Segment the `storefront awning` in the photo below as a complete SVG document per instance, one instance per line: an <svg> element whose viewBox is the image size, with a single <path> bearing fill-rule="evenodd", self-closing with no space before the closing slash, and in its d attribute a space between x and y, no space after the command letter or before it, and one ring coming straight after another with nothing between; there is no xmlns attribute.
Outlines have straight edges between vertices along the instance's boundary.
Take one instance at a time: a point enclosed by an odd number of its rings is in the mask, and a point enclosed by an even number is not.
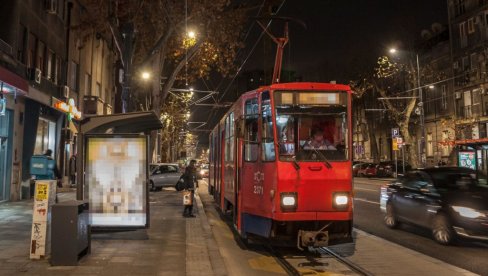
<svg viewBox="0 0 488 276"><path fill-rule="evenodd" d="M107 133L138 133L161 129L162 128L162 124L155 112L135 112L133 113L125 113L88 117L82 120L80 126L80 132L84 134Z"/></svg>
<svg viewBox="0 0 488 276"><path fill-rule="evenodd" d="M479 139L470 139L456 140L455 143L457 145L466 145L481 144L488 143L488 138L481 138Z"/></svg>
<svg viewBox="0 0 488 276"><path fill-rule="evenodd" d="M2 92L5 93L9 93L13 94L17 92L24 94L27 94L28 88L28 82L19 76L12 72L0 66L0 82L2 82L4 87Z"/></svg>

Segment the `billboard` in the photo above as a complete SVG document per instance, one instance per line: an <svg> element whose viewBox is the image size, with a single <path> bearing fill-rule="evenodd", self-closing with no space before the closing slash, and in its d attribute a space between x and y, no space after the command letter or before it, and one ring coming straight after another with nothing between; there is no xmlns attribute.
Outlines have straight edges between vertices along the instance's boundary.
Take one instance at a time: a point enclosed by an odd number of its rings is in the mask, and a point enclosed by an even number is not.
<svg viewBox="0 0 488 276"><path fill-rule="evenodd" d="M136 135L115 135L111 136L86 136L85 179L85 198L89 200L90 218L90 224L94 227L146 227L148 221L147 182L147 137Z"/></svg>
<svg viewBox="0 0 488 276"><path fill-rule="evenodd" d="M476 169L476 165L475 152L467 151L463 151L465 152L459 152L458 155L459 165L460 167L464 167L472 169Z"/></svg>

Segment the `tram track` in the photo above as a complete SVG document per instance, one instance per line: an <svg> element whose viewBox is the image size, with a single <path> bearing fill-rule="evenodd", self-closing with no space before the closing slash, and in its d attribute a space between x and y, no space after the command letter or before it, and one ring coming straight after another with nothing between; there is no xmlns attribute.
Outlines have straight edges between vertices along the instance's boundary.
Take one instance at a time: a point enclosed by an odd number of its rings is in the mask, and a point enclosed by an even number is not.
<svg viewBox="0 0 488 276"><path fill-rule="evenodd" d="M356 275L369 276L375 275L365 269L330 249L325 247L322 248L312 249L312 251L308 251L302 256L294 256L293 258L300 258L302 257L311 263L319 264L324 263L324 259L328 259L332 258L344 265L352 272ZM312 275L316 273L312 272L301 272L295 265L290 262L290 257L285 256L278 250L269 245L265 247L269 253L273 256L275 260L283 269L288 275L293 276ZM330 271L317 270L316 272L317 274L321 274L321 272L332 272ZM306 266L297 265L302 269L306 270Z"/></svg>

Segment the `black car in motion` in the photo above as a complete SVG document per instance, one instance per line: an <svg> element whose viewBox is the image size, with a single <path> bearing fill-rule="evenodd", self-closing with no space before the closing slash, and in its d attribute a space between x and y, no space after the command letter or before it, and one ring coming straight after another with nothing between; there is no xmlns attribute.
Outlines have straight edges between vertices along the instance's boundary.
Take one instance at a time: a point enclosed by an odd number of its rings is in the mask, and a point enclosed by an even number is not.
<svg viewBox="0 0 488 276"><path fill-rule="evenodd" d="M404 222L431 229L434 239L439 243L447 245L459 237L481 240L488 240L488 187L486 177L479 174L475 171L467 168L451 167L439 167L413 170L406 173L405 176L381 188L381 195L380 202L381 210L385 213L384 222L388 227L393 228Z"/></svg>

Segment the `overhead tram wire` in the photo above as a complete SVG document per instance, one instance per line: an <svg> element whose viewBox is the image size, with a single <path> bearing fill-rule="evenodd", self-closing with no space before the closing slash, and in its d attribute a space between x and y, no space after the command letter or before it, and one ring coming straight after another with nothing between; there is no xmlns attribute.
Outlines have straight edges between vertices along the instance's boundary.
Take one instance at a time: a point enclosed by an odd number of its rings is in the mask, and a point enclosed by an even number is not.
<svg viewBox="0 0 488 276"><path fill-rule="evenodd" d="M209 90L218 91L223 83L224 79L223 77L215 89L210 89L203 77L200 77L204 84L207 88ZM251 32L251 31L255 24L255 21L253 21L247 31L243 41L246 42ZM216 111L216 109L211 109L210 113L207 119L207 124L209 123L211 118L215 115ZM263 0L256 15L257 16L259 16L267 0ZM212 98L215 103L219 102L219 100L213 95L212 94ZM243 48L239 48L236 54L236 58L241 52Z"/></svg>
<svg viewBox="0 0 488 276"><path fill-rule="evenodd" d="M247 56L246 58L238 69L236 73L224 91L223 95L219 98L219 102L221 102L229 90L235 80L246 63L250 57L253 53L258 44L264 35L266 30L269 28L273 20L271 19L267 25L265 30L262 31L256 42L253 46L250 52ZM274 14L278 14L278 13L286 2L286 0L283 0L282 2Z"/></svg>

